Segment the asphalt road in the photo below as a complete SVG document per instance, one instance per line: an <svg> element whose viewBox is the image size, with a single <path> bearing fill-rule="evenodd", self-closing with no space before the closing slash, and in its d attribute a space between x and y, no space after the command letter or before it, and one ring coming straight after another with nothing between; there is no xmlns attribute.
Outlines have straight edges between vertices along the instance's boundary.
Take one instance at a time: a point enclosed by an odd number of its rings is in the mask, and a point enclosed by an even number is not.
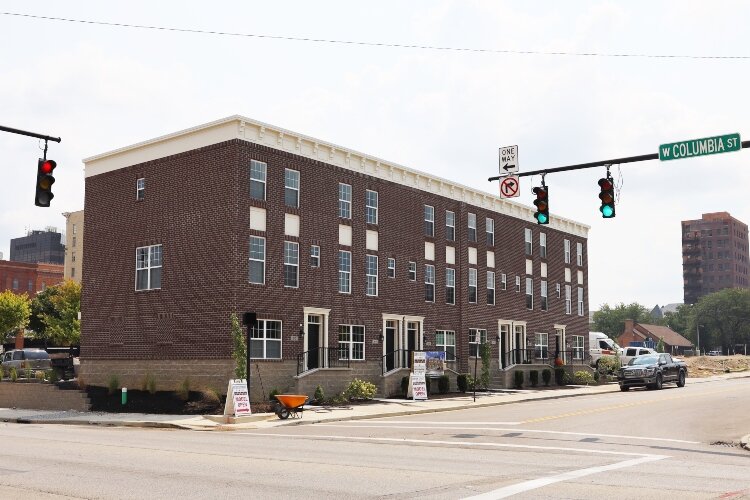
<svg viewBox="0 0 750 500"><path fill-rule="evenodd" d="M0 469L0 498L329 498L502 498L515 495L519 498L750 498L750 453L734 444L750 430L750 378L690 384L682 389L668 387L661 391L641 390L405 417L229 432L204 432L49 425L1 424L3 451Z"/></svg>

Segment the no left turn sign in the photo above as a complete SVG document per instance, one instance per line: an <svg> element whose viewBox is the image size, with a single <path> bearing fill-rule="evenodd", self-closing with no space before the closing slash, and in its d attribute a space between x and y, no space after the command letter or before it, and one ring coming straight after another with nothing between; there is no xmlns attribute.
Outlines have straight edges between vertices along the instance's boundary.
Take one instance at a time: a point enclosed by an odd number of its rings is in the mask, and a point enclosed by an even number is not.
<svg viewBox="0 0 750 500"><path fill-rule="evenodd" d="M520 196L520 185L518 176L509 176L503 178L500 183L499 191L502 198L507 198L516 197Z"/></svg>

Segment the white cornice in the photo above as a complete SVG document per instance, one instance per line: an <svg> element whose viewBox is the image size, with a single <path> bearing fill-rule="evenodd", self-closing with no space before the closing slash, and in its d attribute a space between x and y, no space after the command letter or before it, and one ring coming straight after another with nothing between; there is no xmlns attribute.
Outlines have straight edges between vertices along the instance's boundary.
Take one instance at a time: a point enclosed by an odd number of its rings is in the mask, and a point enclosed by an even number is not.
<svg viewBox="0 0 750 500"><path fill-rule="evenodd" d="M86 177L93 176L149 161L234 139L239 139L295 154L403 185L415 188L503 214L528 221L533 220L533 210L527 206L429 174L347 148L235 114L229 117L83 159ZM586 238L590 226L554 215L548 227Z"/></svg>

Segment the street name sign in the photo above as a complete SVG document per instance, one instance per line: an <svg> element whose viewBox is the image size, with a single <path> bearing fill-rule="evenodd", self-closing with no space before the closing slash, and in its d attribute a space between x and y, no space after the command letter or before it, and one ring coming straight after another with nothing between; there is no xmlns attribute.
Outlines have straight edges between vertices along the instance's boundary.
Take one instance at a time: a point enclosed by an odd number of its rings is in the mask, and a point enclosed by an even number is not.
<svg viewBox="0 0 750 500"><path fill-rule="evenodd" d="M663 161L696 157L738 151L742 148L739 132L725 135L677 142L659 145L659 159Z"/></svg>
<svg viewBox="0 0 750 500"><path fill-rule="evenodd" d="M517 173L519 168L518 165L518 145L508 146L499 148L499 173L502 174Z"/></svg>

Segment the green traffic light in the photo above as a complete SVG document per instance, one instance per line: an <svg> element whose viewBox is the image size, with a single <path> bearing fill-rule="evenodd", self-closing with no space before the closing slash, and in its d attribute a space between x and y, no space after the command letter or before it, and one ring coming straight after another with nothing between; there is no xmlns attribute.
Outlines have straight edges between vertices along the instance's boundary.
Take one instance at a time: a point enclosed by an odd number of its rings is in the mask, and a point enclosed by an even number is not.
<svg viewBox="0 0 750 500"><path fill-rule="evenodd" d="M536 218L539 224L545 224L548 222L548 218L545 214L541 213L537 213L536 216Z"/></svg>
<svg viewBox="0 0 750 500"><path fill-rule="evenodd" d="M604 218L609 218L613 217L614 213L614 207L611 205L604 205L601 207L601 211Z"/></svg>

